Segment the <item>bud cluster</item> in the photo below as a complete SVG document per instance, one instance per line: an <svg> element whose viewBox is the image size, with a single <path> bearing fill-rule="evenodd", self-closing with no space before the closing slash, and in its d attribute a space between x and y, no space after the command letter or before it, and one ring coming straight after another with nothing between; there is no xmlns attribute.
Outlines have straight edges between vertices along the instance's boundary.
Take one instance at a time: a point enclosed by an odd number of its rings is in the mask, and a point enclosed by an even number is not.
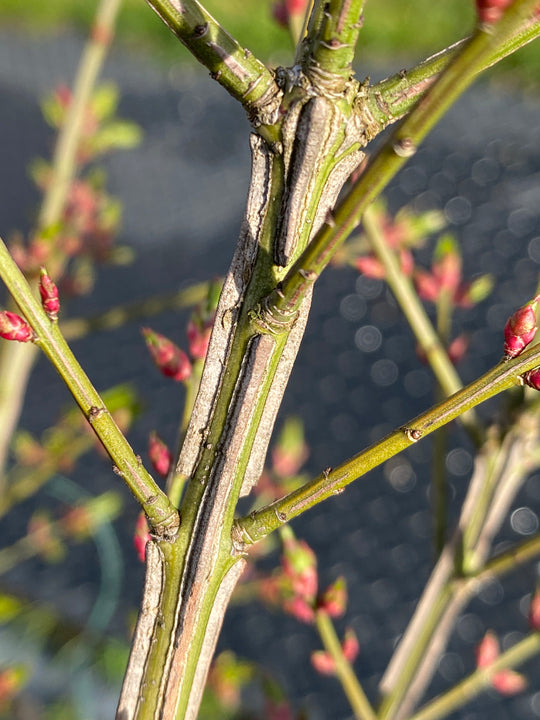
<svg viewBox="0 0 540 720"><path fill-rule="evenodd" d="M493 674L491 681L492 687L502 695L509 696L516 694L524 690L527 684L525 678L518 672L508 669L503 669ZM488 631L475 650L476 662L477 669L484 669L493 664L500 654L500 648L498 640L496 636L492 631Z"/></svg>
<svg viewBox="0 0 540 720"><path fill-rule="evenodd" d="M336 664L334 658L326 651L321 650L315 651L311 654L311 661L313 666L320 674L327 675L331 675L335 674L336 668ZM349 663L353 663L358 656L360 649L358 640L352 628L347 628L341 643L341 650L344 656Z"/></svg>

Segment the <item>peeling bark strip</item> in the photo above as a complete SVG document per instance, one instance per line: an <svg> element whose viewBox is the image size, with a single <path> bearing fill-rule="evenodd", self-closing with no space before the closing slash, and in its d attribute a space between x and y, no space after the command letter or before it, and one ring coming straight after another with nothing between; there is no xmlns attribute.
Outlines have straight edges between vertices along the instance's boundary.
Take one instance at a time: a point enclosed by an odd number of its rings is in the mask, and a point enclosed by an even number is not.
<svg viewBox="0 0 540 720"><path fill-rule="evenodd" d="M192 475L199 453L200 442L209 424L213 406L219 390L225 366L222 358L228 357L241 305L256 259L260 235L269 200L269 191L271 158L265 142L258 135L252 134L250 140L252 159L251 181L243 225L230 269L226 277L217 310L214 325L198 394L177 465L176 471L188 477Z"/></svg>
<svg viewBox="0 0 540 720"><path fill-rule="evenodd" d="M160 604L163 588L164 571L162 554L156 542L149 541L146 546L146 571L145 584L142 604L137 623L125 679L123 684L116 717L117 720L130 720L134 718L142 691L143 678L150 647L158 620Z"/></svg>

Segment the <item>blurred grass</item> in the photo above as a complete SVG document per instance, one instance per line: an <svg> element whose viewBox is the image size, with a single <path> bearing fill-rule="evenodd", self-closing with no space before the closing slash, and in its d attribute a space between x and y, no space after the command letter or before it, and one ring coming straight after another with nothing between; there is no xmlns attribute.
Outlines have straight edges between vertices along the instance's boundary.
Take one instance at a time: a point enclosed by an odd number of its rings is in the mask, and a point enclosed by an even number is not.
<svg viewBox="0 0 540 720"><path fill-rule="evenodd" d="M467 35L473 24L473 0L446 0L440 3L429 0L368 0L365 15L365 21L357 53L357 67L361 77L363 57L365 68L381 65L395 71L418 61ZM271 15L271 0L206 0L205 6L238 40L266 62L271 64L288 63L292 49L288 33L274 22ZM0 0L0 24L39 34L62 31L67 28L86 29L92 19L97 0L49 0L45 3L41 0ZM142 0L124 0L117 33L120 42L137 51L145 51L158 62L168 62L189 57L187 52ZM540 42L535 42L500 64L497 72L498 78L509 78L512 70L512 83L537 86L540 75Z"/></svg>

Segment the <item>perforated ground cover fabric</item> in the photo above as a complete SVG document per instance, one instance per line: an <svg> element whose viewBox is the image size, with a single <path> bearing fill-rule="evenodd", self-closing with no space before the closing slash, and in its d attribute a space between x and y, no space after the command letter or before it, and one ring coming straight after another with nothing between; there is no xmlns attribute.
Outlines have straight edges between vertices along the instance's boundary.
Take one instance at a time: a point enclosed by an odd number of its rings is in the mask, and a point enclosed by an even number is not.
<svg viewBox="0 0 540 720"><path fill-rule="evenodd" d="M141 124L145 140L138 150L117 154L106 161L109 189L123 201L124 219L119 241L135 248L137 259L131 268L104 268L94 295L71 303L71 315L90 315L119 302L125 302L225 273L241 218L249 172L248 125L241 110L204 73L185 66L158 68L142 56L114 50L104 74L118 83L121 93L120 114ZM497 276L492 296L472 311L456 313L455 329L470 333L470 351L458 370L466 382L492 366L502 354L502 329L507 316L535 292L540 264L540 100L478 85L454 108L386 193L390 207L439 208L461 244L466 276L489 272ZM428 368L418 363L414 342L391 295L380 281L369 280L348 269L329 269L318 283L308 330L284 402L282 417L293 412L303 417L311 453L306 467L311 474L339 462L431 405L435 387ZM373 694L394 646L405 627L432 566L428 488L431 469L431 447L429 439L375 471L294 524L294 531L317 551L322 587L342 573L347 577L350 599L346 618L337 628L354 627L362 649L355 666L369 694ZM49 155L54 137L41 121L37 100L61 81L70 83L83 42L76 36L28 37L0 28L0 233L6 238L13 229L29 230L37 198L25 168L32 157ZM118 611L119 601L137 606L143 577L130 543L136 509L125 491L128 520L114 525L118 548L110 538L101 557L92 544L77 545L61 566L51 567L37 561L26 563L4 577L5 586L54 603L69 621L85 623L97 599L105 604L96 631L123 633L126 615ZM218 646L264 663L311 720L343 720L352 714L335 680L318 677L308 662L309 653L320 646L312 628L256 605L231 608ZM144 455L149 430L156 429L172 444L183 392L155 373L142 346L139 321L134 320L115 333L101 332L74 343L74 350L98 388L129 381L139 389L146 413L129 434L134 448ZM429 693L436 694L474 667L473 649L488 627L496 630L506 648L526 633L527 600L536 579L534 564L487 586L466 610L439 665ZM526 720L540 716L540 664L537 659L523 668L531 681L528 691L506 700L489 691L453 716L454 720ZM46 703L67 689L82 693L95 718L111 718L119 688L100 687L99 693L88 693L75 662L66 676L40 659L31 688ZM32 380L21 424L36 433L70 400L50 367L41 359ZM540 472L528 479L495 546L529 536L539 530ZM446 462L452 488L454 516L471 474L473 458L466 436L453 427ZM84 459L69 481L93 494L120 484L102 459ZM26 502L1 522L4 542L17 538L33 507ZM186 315L167 312L151 322L155 329L182 341ZM34 649L3 632L0 661ZM41 492L40 501L53 505L68 486L60 483ZM117 580L103 584L104 566ZM497 409L493 404L480 410L486 418ZM419 262L428 263L428 250L419 253Z"/></svg>

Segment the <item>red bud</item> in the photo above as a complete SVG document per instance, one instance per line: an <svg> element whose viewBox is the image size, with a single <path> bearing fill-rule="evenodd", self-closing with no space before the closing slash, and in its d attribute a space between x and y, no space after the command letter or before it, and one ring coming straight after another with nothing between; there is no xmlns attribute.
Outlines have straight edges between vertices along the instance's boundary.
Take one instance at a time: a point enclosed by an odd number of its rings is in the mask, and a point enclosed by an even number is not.
<svg viewBox="0 0 540 720"><path fill-rule="evenodd" d="M333 675L335 671L335 664L334 660L328 652L320 650L312 652L311 657L311 661L314 668L322 675Z"/></svg>
<svg viewBox="0 0 540 720"><path fill-rule="evenodd" d="M189 350L189 354L194 360L199 359L203 360L206 356L210 339L212 328L212 323L201 323L194 320L190 319L187 326L187 334Z"/></svg>
<svg viewBox="0 0 540 720"><path fill-rule="evenodd" d="M332 584L327 588L318 602L318 608L325 611L329 615L334 618L342 616L346 610L347 602L347 590L345 578L341 576Z"/></svg>
<svg viewBox="0 0 540 720"><path fill-rule="evenodd" d="M365 276L376 279L384 279L386 276L386 272L384 267L378 259L372 255L364 255L357 258L354 262L356 269Z"/></svg>
<svg viewBox="0 0 540 720"><path fill-rule="evenodd" d="M148 453L153 467L158 474L163 477L167 477L173 458L172 454L165 443L160 439L156 432L151 432L149 440Z"/></svg>
<svg viewBox="0 0 540 720"><path fill-rule="evenodd" d="M491 682L492 686L502 695L513 695L523 690L526 686L526 682L524 677L515 671L507 669L503 669L493 675ZM488 631L476 649L476 664L479 669L488 668L499 657L499 643L496 636L492 631Z"/></svg>
<svg viewBox="0 0 540 720"><path fill-rule="evenodd" d="M191 364L186 354L174 343L164 336L148 328L143 328L142 331L148 348L156 365L164 375L178 381L184 381L191 375Z"/></svg>
<svg viewBox="0 0 540 720"><path fill-rule="evenodd" d="M49 318L54 321L57 319L60 306L58 291L57 287L48 274L45 268L42 267L40 271L40 279L39 290L42 301L42 307Z"/></svg>
<svg viewBox="0 0 540 720"><path fill-rule="evenodd" d="M360 646L357 637L352 628L347 628L345 632L344 638L342 644L342 649L343 653L347 660L351 663L356 659L360 651Z"/></svg>
<svg viewBox="0 0 540 720"><path fill-rule="evenodd" d="M310 624L314 621L315 613L313 606L300 595L296 595L283 601L283 609L286 613L290 614L298 620L302 622Z"/></svg>
<svg viewBox="0 0 540 720"><path fill-rule="evenodd" d="M523 675L513 670L502 670L495 675L492 680L492 685L501 695L508 696L514 695L524 690L527 686L527 682Z"/></svg>
<svg viewBox="0 0 540 720"><path fill-rule="evenodd" d="M529 371L522 375L523 382L530 387L537 390L540 390L540 368L536 368Z"/></svg>
<svg viewBox="0 0 540 720"><path fill-rule="evenodd" d="M499 655L499 643L496 636L492 631L488 631L476 648L475 652L476 658L476 664L478 668L484 668L489 666L496 660Z"/></svg>
<svg viewBox="0 0 540 720"><path fill-rule="evenodd" d="M282 565L284 573L291 585L294 594L299 596L309 603L313 603L316 596L318 583L317 564L316 557L314 553L304 541L299 541L292 535L285 538L284 543L284 551L282 559Z"/></svg>
<svg viewBox="0 0 540 720"><path fill-rule="evenodd" d="M507 321L504 330L504 352L507 357L513 358L519 355L530 343L534 338L537 330L536 317L536 309L540 296L537 296L514 312Z"/></svg>
<svg viewBox="0 0 540 720"><path fill-rule="evenodd" d="M540 586L536 591L532 598L529 610L528 618L529 626L533 631L540 632Z"/></svg>
<svg viewBox="0 0 540 720"><path fill-rule="evenodd" d="M9 311L0 312L0 337L1 337L7 340L14 340L20 342L27 342L34 341L36 337L33 331L23 318L16 314Z"/></svg>
<svg viewBox="0 0 540 720"><path fill-rule="evenodd" d="M141 512L138 517L135 528L135 533L133 539L137 554L141 562L145 562L145 550L147 542L150 540L150 535L148 523L144 512Z"/></svg>

